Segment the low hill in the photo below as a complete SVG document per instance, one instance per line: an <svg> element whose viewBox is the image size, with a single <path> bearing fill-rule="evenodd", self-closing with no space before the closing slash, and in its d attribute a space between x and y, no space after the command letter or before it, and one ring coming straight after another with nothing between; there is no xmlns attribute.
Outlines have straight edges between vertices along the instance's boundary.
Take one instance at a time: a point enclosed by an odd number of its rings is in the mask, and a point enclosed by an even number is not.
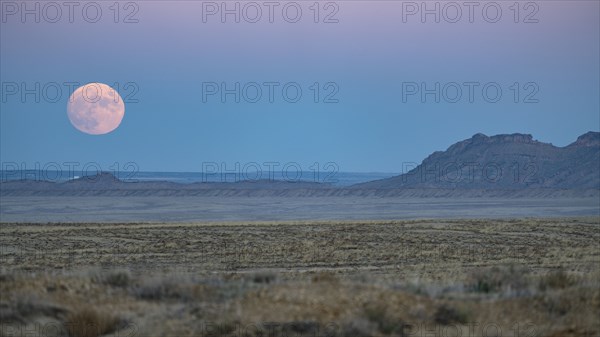
<svg viewBox="0 0 600 337"><path fill-rule="evenodd" d="M470 138L451 145L447 150L435 152L403 174L394 177L355 185L351 188L364 189L427 189L514 190L554 189L577 190L600 190L600 132L588 132L566 147L558 147L535 140L528 134L503 134L489 137L479 133Z"/></svg>

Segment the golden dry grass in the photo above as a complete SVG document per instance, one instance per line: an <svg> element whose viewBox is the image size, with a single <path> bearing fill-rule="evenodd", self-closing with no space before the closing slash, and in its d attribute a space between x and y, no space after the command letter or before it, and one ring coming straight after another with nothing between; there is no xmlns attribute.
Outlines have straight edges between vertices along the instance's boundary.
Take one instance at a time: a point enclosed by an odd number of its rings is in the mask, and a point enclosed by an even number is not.
<svg viewBox="0 0 600 337"><path fill-rule="evenodd" d="M2 225L0 240L3 271L0 275L0 299L1 336L24 335L36 322L60 324L63 335L176 336L396 336L455 335L459 330L463 336L600 336L600 299L599 266L600 218L571 218L567 219L443 220L258 224L230 223L226 224L48 225ZM70 322L80 322L73 327L92 326L97 329L77 330L68 326Z"/></svg>
<svg viewBox="0 0 600 337"><path fill-rule="evenodd" d="M65 325L70 336L77 337L96 337L113 332L119 327L119 322L118 318L106 312L100 312L92 307L87 307L83 306L76 309L66 317Z"/></svg>

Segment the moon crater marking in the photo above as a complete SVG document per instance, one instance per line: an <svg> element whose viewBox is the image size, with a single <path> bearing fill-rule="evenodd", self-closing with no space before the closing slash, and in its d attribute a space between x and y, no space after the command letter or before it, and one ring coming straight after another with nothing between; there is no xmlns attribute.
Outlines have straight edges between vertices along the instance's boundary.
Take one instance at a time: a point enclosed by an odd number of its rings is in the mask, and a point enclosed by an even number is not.
<svg viewBox="0 0 600 337"><path fill-rule="evenodd" d="M68 116L70 121L75 128L82 132L93 135L100 135L109 133L116 129L120 124L124 116L125 108L124 103L118 92L106 84L100 83L90 83L76 89L70 97L67 107Z"/></svg>

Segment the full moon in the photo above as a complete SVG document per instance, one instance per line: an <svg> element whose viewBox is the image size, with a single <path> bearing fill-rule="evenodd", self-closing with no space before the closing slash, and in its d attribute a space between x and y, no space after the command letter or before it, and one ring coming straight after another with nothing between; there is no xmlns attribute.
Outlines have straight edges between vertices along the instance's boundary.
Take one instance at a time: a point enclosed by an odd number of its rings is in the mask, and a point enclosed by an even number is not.
<svg viewBox="0 0 600 337"><path fill-rule="evenodd" d="M99 135L106 134L116 129L120 124L124 116L125 108L124 103L118 92L106 84L100 83L90 83L76 89L70 97L67 107L68 116L70 121L75 128L82 132L93 135Z"/></svg>

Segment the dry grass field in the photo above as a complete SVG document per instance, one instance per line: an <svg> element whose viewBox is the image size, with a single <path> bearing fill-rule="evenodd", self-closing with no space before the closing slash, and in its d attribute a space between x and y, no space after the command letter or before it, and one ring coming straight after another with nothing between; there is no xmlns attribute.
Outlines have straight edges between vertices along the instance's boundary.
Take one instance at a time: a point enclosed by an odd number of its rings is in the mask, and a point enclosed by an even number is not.
<svg viewBox="0 0 600 337"><path fill-rule="evenodd" d="M0 336L294 336L510 336L600 336L600 217L547 219L369 221L191 223L67 224L3 224L0 228L0 255L2 262L0 277Z"/></svg>

